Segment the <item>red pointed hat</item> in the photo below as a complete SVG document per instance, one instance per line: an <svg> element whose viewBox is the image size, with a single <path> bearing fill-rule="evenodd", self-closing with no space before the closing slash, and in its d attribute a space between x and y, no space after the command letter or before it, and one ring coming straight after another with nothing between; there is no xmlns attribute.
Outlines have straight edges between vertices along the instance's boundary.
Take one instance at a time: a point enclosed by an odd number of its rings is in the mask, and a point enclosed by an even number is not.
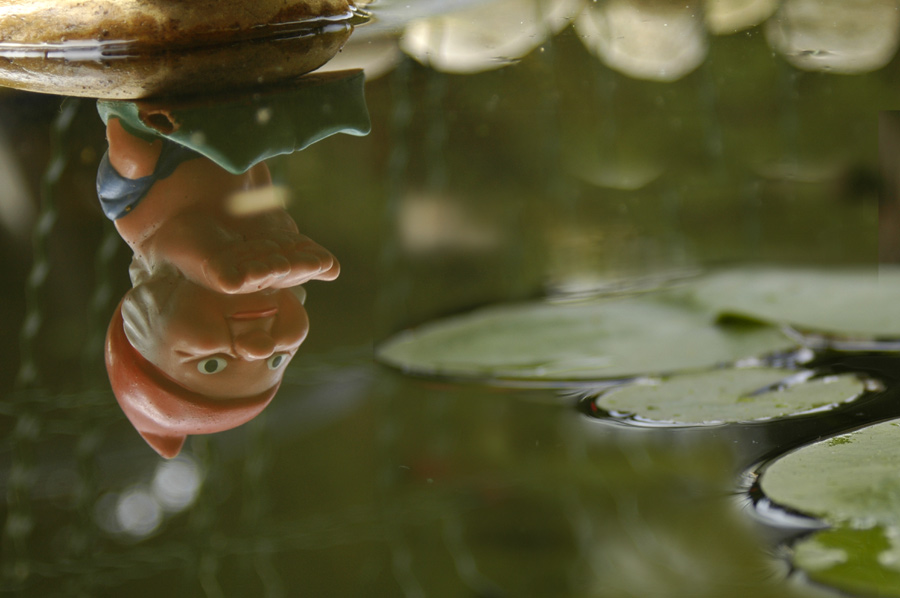
<svg viewBox="0 0 900 598"><path fill-rule="evenodd" d="M132 424L152 448L164 458L173 458L179 453L188 435L214 433L234 428L254 418L268 405L280 385L280 381L259 395L245 398L222 400L213 400L181 386L141 355L130 343L125 335L120 302L114 313L107 332L105 352L106 367L113 392L120 406Z"/></svg>

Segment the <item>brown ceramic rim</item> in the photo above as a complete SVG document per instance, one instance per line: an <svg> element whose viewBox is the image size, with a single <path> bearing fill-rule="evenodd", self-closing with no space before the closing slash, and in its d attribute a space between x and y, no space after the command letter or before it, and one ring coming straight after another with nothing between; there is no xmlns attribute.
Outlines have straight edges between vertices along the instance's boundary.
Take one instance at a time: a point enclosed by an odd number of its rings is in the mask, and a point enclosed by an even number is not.
<svg viewBox="0 0 900 598"><path fill-rule="evenodd" d="M241 30L225 30L207 33L195 38L179 43L170 41L164 44L137 40L68 40L60 42L28 43L0 42L0 57L13 60L35 58L71 61L94 61L136 58L183 50L234 44L241 42L300 38L329 33L368 22L370 15L366 11L351 5L348 10L338 14L317 16L304 19L275 23L266 23L253 25Z"/></svg>

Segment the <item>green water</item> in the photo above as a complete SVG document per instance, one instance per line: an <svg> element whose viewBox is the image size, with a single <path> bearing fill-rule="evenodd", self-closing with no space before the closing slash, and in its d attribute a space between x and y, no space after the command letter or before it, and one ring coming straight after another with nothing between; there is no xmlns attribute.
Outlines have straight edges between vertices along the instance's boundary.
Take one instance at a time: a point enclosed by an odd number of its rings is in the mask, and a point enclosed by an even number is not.
<svg viewBox="0 0 900 598"><path fill-rule="evenodd" d="M569 26L502 68L458 75L426 67L398 51L392 68L365 83L372 132L367 137L333 136L297 153L269 160L273 178L289 187L297 226L337 255L343 267L339 281L307 284L311 334L290 366L278 397L262 416L238 430L189 440L173 482L158 477L162 462L135 433L114 402L102 365L102 336L115 303L128 288L128 251L97 207L94 179L106 142L94 102L8 91L0 94L0 126L8 204L21 196L26 215L0 229L0 386L3 439L0 469L5 496L0 589L23 596L573 596L830 596L790 575L769 534L738 499L742 471L764 457L864 420L846 412L791 424L699 430L637 429L589 416L570 394L408 378L372 362L372 345L409 326L480 305L555 294L604 292L736 261L869 266L878 262L878 111L893 108L900 84L897 60L855 75L800 70L772 48L761 25L728 35L701 34L707 49L698 66L676 81L641 80L613 69L588 51L578 31ZM403 5L374 6L373 34L359 28L363 56L370 40L397 38L377 17L406 23ZM162 509L159 488L188 493L184 504ZM897 371L887 360L857 364L859 370ZM896 415L884 404L866 413L872 419ZM47 277L27 279L35 263L47 263Z"/></svg>

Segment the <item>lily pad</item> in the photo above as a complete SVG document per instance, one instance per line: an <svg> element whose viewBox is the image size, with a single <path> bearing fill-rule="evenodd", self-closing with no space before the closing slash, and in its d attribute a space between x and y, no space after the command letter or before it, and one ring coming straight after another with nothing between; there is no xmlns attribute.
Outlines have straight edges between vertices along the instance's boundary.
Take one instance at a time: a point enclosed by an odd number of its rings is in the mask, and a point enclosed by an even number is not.
<svg viewBox="0 0 900 598"><path fill-rule="evenodd" d="M897 298L900 294L900 268L881 268L833 270L792 269L788 268L730 270L708 276L698 282L690 291L698 303L718 313L729 313L745 315L768 322L790 325L801 330L814 331L851 339L900 338L900 311L897 307Z"/></svg>
<svg viewBox="0 0 900 598"><path fill-rule="evenodd" d="M861 430L812 444L779 459L766 468L761 478L761 489L768 498L777 504L821 518L831 524L851 524L855 527L870 527L874 525L900 525L900 419L865 428Z"/></svg>
<svg viewBox="0 0 900 598"><path fill-rule="evenodd" d="M813 444L780 458L765 469L761 477L761 490L774 503L820 518L834 527L800 540L793 548L795 566L806 572L810 579L850 593L900 597L900 471L897 466L900 455L900 420L893 420Z"/></svg>
<svg viewBox="0 0 900 598"><path fill-rule="evenodd" d="M804 571L809 579L815 582L830 586L852 595L871 595L885 597L900 597L900 528L893 526L862 529L843 526L817 533L798 542L793 549L795 566Z"/></svg>
<svg viewBox="0 0 900 598"><path fill-rule="evenodd" d="M485 378L541 380L575 380L620 378L643 374L704 368L786 348L791 344L773 327L765 326L716 324L710 314L687 306L647 296L610 299L574 304L533 303L488 307L464 315L443 319L400 334L384 343L376 352L381 361L410 373Z"/></svg>
<svg viewBox="0 0 900 598"><path fill-rule="evenodd" d="M663 380L649 380L605 392L596 399L597 406L615 415L633 416L639 420L676 425L705 425L740 422L752 422L799 415L830 408L854 399L864 391L864 384L854 376L846 375L809 380L810 372L799 372L775 368L730 368L677 376Z"/></svg>

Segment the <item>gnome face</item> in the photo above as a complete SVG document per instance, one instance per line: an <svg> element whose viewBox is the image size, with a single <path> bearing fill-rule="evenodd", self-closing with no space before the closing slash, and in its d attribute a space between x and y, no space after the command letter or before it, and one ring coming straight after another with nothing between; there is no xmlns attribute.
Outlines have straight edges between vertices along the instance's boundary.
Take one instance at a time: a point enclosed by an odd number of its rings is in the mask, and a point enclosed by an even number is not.
<svg viewBox="0 0 900 598"><path fill-rule="evenodd" d="M188 435L213 433L230 429L249 421L268 405L280 385L286 365L306 336L308 325L306 313L299 299L287 289L273 289L242 295L225 295L213 292L176 275L146 281L130 291L113 316L107 336L106 363L114 394L127 417L144 439L163 457L170 458L177 455Z"/></svg>
<svg viewBox="0 0 900 598"><path fill-rule="evenodd" d="M269 289L255 293L227 295L215 292L180 278L162 303L155 301L152 293L144 293L136 289L130 293L123 306L124 328L130 344L145 358L182 387L214 400L229 400L258 394L280 382L284 369L307 335L308 321L305 309L293 293L286 289Z"/></svg>
<svg viewBox="0 0 900 598"><path fill-rule="evenodd" d="M230 399L213 399L188 389L176 382L160 369L145 358L132 346L125 335L121 303L113 315L107 334L106 351L106 365L114 395L123 411L135 428L154 450L165 458L172 458L178 454L188 435L214 433L234 428L252 419L262 411L272 399L280 384L280 375L273 386L256 395Z"/></svg>

